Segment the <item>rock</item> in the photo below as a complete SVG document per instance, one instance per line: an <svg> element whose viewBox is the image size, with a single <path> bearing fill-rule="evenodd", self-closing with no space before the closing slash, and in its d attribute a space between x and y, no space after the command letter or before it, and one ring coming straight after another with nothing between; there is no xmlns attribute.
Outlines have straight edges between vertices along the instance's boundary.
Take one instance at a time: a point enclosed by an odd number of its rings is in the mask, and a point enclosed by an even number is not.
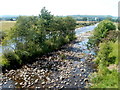
<svg viewBox="0 0 120 90"><path fill-rule="evenodd" d="M11 78L7 79L10 80L11 80Z"/></svg>
<svg viewBox="0 0 120 90"><path fill-rule="evenodd" d="M61 88L64 88L64 86L61 86Z"/></svg>
<svg viewBox="0 0 120 90"><path fill-rule="evenodd" d="M67 85L69 85L68 81L66 84Z"/></svg>
<svg viewBox="0 0 120 90"><path fill-rule="evenodd" d="M64 80L64 79L61 75L60 78L59 76L60 80Z"/></svg>
<svg viewBox="0 0 120 90"><path fill-rule="evenodd" d="M73 75L73 78L75 78L75 75Z"/></svg>
<svg viewBox="0 0 120 90"><path fill-rule="evenodd" d="M88 82L88 78L86 78L85 77L84 82Z"/></svg>
<svg viewBox="0 0 120 90"><path fill-rule="evenodd" d="M44 82L40 83L43 85L46 83Z"/></svg>
<svg viewBox="0 0 120 90"><path fill-rule="evenodd" d="M20 85L23 85L23 82L21 82Z"/></svg>
<svg viewBox="0 0 120 90"><path fill-rule="evenodd" d="M40 87L34 87L37 88L42 88Z"/></svg>
<svg viewBox="0 0 120 90"><path fill-rule="evenodd" d="M7 84L7 82L4 82L4 84Z"/></svg>
<svg viewBox="0 0 120 90"><path fill-rule="evenodd" d="M31 77L28 77L28 79L29 81Z"/></svg>
<svg viewBox="0 0 120 90"><path fill-rule="evenodd" d="M13 85L9 85L8 89L9 88L13 88Z"/></svg>
<svg viewBox="0 0 120 90"><path fill-rule="evenodd" d="M44 72L44 69L42 69L41 72Z"/></svg>
<svg viewBox="0 0 120 90"><path fill-rule="evenodd" d="M85 82L81 82L81 85L85 84L83 83Z"/></svg>
<svg viewBox="0 0 120 90"><path fill-rule="evenodd" d="M76 86L77 85L76 81L74 85Z"/></svg>
<svg viewBox="0 0 120 90"><path fill-rule="evenodd" d="M17 82L14 84L17 85L19 83Z"/></svg>
<svg viewBox="0 0 120 90"><path fill-rule="evenodd" d="M38 81L38 79L36 79L35 82L36 84Z"/></svg>
<svg viewBox="0 0 120 90"><path fill-rule="evenodd" d="M85 69L80 69L82 73L83 71L84 73Z"/></svg>
<svg viewBox="0 0 120 90"><path fill-rule="evenodd" d="M48 81L52 80L48 77L46 77L47 81Z"/></svg>

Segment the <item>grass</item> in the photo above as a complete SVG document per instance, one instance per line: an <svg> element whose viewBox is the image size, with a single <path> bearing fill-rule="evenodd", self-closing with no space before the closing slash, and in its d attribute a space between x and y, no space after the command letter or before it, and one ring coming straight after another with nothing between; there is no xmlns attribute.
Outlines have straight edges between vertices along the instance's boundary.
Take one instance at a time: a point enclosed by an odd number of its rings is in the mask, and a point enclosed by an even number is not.
<svg viewBox="0 0 120 90"><path fill-rule="evenodd" d="M10 28L14 26L16 22L17 21L0 21L0 30L2 30L6 32L6 31L10 30Z"/></svg>
<svg viewBox="0 0 120 90"><path fill-rule="evenodd" d="M90 88L118 88L118 72L115 70L111 70L113 71L109 71L111 72L103 75L101 75L97 74L97 76L98 77L95 77L96 75L96 74L93 75L94 79L93 77L92 82L94 83L93 87Z"/></svg>

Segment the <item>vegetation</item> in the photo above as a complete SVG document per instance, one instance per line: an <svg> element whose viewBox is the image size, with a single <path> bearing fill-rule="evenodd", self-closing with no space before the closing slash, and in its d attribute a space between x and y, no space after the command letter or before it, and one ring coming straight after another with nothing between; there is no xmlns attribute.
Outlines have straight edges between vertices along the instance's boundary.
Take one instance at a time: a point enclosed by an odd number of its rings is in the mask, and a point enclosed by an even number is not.
<svg viewBox="0 0 120 90"><path fill-rule="evenodd" d="M76 24L76 28L80 28L80 27L93 25L97 23L96 21L77 21Z"/></svg>
<svg viewBox="0 0 120 90"><path fill-rule="evenodd" d="M10 28L11 28L15 25L16 21L2 21L0 22L2 26L1 25L0 30L5 31L10 30Z"/></svg>
<svg viewBox="0 0 120 90"><path fill-rule="evenodd" d="M116 27L111 21L107 20L103 20L103 22L102 20L94 30L93 36L89 38L89 42L87 43L89 43L91 47L97 46L101 41L102 43L102 38L105 38L107 36L108 32L112 30L116 30Z"/></svg>
<svg viewBox="0 0 120 90"><path fill-rule="evenodd" d="M0 22L2 26L0 28L0 42L5 38L7 34L10 29L10 28L14 26L16 22L14 21L2 21Z"/></svg>
<svg viewBox="0 0 120 90"><path fill-rule="evenodd" d="M24 63L33 61L36 57L40 56L54 50L59 48L64 44L69 42L75 39L75 35L74 30L76 25L76 21L73 18L69 17L56 17L54 16L44 8L41 10L41 14L38 16L20 16L17 21L15 25L10 31L8 34L8 35L4 40L2 44L6 47L2 49L4 50L3 51L2 62L6 62L1 64L6 68L9 67L15 67L24 64Z"/></svg>
<svg viewBox="0 0 120 90"><path fill-rule="evenodd" d="M114 65L117 67L119 62L118 59L118 41L117 39L119 31L116 31L115 25L110 21L106 20L101 22L100 22L98 26L95 29L93 35L90 39L89 43L93 44L92 45L92 46L96 46L100 48L99 49L97 53L95 61L98 66L98 68L97 66L98 72L93 74L92 73L91 79L92 84L93 82L92 88L118 88L118 72L116 68L114 67L110 69L109 70L109 66Z"/></svg>

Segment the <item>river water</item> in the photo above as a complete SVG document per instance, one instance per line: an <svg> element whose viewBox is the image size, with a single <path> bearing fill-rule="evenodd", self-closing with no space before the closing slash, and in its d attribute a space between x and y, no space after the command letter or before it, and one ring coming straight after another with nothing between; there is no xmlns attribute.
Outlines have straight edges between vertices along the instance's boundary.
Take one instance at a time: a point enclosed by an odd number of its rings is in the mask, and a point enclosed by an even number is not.
<svg viewBox="0 0 120 90"><path fill-rule="evenodd" d="M40 74L36 74L39 72L34 73L35 70L34 70L35 68L38 72L39 71L38 68L40 61L38 61L31 65L27 65L30 67L26 69L25 67L16 71L13 70L8 73L13 73L13 76L9 74L5 75L3 75L3 81L0 85L2 88L6 88L11 87L9 88L20 87L31 87L35 88L36 87L41 87L43 88L46 87L52 86L50 88L56 87L60 88L64 87L69 88L67 87L71 88L82 87L82 88L87 84L84 84L85 79L87 78L89 74L93 72L93 70L87 65L88 61L86 61L86 60L95 58L94 57L94 50L88 50L86 45L88 41L88 37L92 36L91 35L90 33L86 34L86 32L92 31L97 25L96 23L95 25L83 27L75 29L76 36L77 38L76 42L73 43L69 46L65 47L65 50L60 51L58 51L62 53L67 57L64 59L72 60L65 66L60 68L61 72L55 72L52 74L49 73L49 76L48 73L47 74L45 70L41 70L48 75L43 78L51 79L50 80L50 82L48 79L47 83L43 80L40 80L37 78L39 77L40 79ZM26 84L28 79L28 78L32 78L28 80L33 80L33 82L31 81L29 81L29 83L31 85ZM0 45L0 53L2 53L2 48ZM27 78L27 79L24 82L24 78ZM33 79L32 74L35 77ZM20 79L19 81L15 79ZM64 78L61 79L61 77L64 77ZM37 83L33 83L36 82L38 82ZM25 84L27 85L25 86L24 86ZM42 87L43 85L45 87ZM90 62L89 64L91 64ZM29 71L29 75L28 73ZM64 76L68 76L66 77ZM45 82L46 84L44 84ZM73 64L70 64L71 63ZM28 74L25 74L26 73ZM26 75L23 75L24 74ZM82 75L84 76L81 76ZM80 77L82 78L79 78Z"/></svg>

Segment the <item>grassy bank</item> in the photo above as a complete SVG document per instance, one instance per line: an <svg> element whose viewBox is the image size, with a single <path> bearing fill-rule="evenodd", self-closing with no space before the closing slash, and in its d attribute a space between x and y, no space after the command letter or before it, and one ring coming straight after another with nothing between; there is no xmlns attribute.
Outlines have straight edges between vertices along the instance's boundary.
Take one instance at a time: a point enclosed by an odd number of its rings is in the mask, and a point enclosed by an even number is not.
<svg viewBox="0 0 120 90"><path fill-rule="evenodd" d="M98 72L93 73L91 77L90 75L92 86L90 87L95 88L118 88L118 66L119 62L118 57L118 38L117 38L120 33L119 31L116 31L116 25L115 25L110 21L102 21L95 29L93 35L90 39L89 42L91 45L91 47L98 47L98 49L96 57L94 61L97 65L98 66L97 69Z"/></svg>

